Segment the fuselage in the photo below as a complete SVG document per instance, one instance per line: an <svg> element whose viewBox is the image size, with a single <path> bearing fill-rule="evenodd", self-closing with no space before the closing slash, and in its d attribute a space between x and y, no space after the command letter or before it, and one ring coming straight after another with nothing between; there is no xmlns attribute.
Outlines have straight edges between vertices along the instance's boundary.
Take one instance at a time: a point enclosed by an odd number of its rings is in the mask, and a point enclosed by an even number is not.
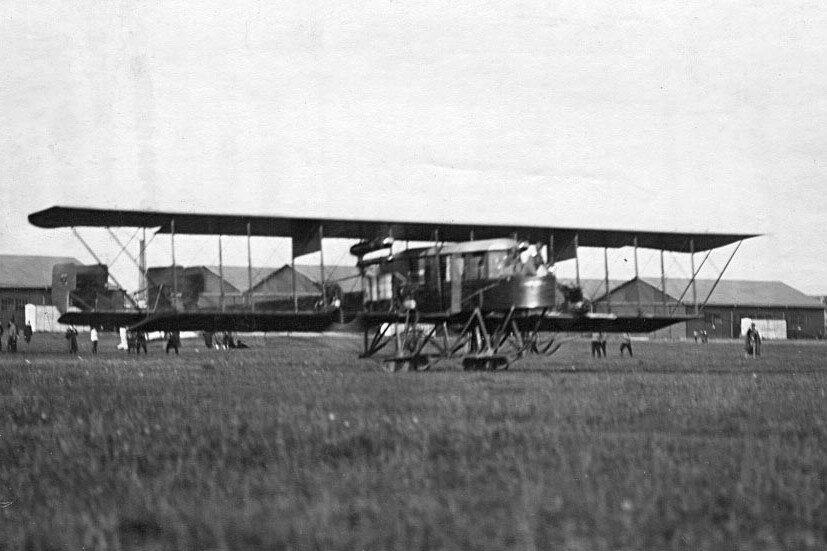
<svg viewBox="0 0 827 551"><path fill-rule="evenodd" d="M548 269L539 255L512 239L491 239L410 249L360 263L363 273L364 302L368 310L387 310L396 306L415 305L420 312L455 312L470 311L478 307L488 310L496 310L548 308L553 310L561 304L562 297L556 287L555 277Z"/></svg>

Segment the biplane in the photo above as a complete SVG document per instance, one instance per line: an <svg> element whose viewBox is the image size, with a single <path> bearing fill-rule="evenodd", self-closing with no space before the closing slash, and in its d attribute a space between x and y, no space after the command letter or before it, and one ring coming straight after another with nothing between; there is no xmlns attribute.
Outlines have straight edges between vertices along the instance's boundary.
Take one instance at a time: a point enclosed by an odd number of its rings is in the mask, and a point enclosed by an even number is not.
<svg viewBox="0 0 827 551"><path fill-rule="evenodd" d="M323 331L346 324L363 332L362 358L378 358L387 371L426 370L441 360L457 360L468 370L501 370L520 358L532 354L550 355L560 347L559 333L606 332L645 333L694 318L699 312L695 296L695 316L670 312L623 315L594 311L580 288L579 247L603 248L607 248L634 247L635 278L638 274L637 251L641 248L690 254L693 285L701 266L695 269L695 254L738 243L718 277L719 281L742 241L756 234L661 232L479 223L423 222L206 214L84 208L55 206L29 215L29 222L40 228L70 228L99 263L91 266L55 266L53 300L63 313L59 321L68 324L127 328L139 331ZM345 300L324 277L324 256L320 254L322 282L319 300L311 308L297 300L294 277L292 302L264 306L251 291L241 304L221 304L211 308L194 308L181 298L186 294L186 272L175 262L175 238L182 235L217 235L221 260L221 236L247 236L249 291L253 289L249 241L252 236L291 238L293 266L297 257L322 251L323 239L346 239L357 241L350 249L360 273L361 288L358 300ZM77 231L78 226L104 228L125 249L110 228L132 227L170 236L172 261L163 304L137 301L119 285ZM554 264L573 259L577 273L574 282L558 281ZM143 238L136 263L144 277L147 272ZM608 263L606 267L606 293L609 289ZM115 288L104 285L110 277Z"/></svg>

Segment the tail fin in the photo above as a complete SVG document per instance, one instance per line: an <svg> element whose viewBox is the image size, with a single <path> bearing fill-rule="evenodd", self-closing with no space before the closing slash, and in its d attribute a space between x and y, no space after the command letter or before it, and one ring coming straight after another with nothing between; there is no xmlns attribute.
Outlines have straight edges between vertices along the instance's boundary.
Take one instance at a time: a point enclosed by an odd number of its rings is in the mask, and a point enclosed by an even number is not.
<svg viewBox="0 0 827 551"><path fill-rule="evenodd" d="M53 265L52 276L52 304L62 313L72 310L90 310L98 306L99 298L107 296L111 293L107 290L108 270L107 265L79 265L70 263Z"/></svg>

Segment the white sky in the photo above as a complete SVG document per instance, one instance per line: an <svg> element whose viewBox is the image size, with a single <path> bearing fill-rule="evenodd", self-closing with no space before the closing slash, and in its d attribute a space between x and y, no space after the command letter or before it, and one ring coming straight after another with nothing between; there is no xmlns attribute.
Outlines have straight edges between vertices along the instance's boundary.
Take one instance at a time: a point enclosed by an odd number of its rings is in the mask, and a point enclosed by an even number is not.
<svg viewBox="0 0 827 551"><path fill-rule="evenodd" d="M86 263L92 260L67 230L39 230L27 224L27 214L54 205L214 212L532 224L665 230L758 232L768 235L745 243L729 268L728 277L782 280L806 292L827 294L827 238L823 229L827 207L827 13L820 2L686 2L664 3L498 2L274 2L270 1L122 2L45 0L0 2L0 253L74 255ZM183 238L175 245L180 263L218 263L215 239ZM276 241L254 240L254 264L282 264L290 252ZM83 232L109 262L118 250L102 230ZM224 250L227 263L246 263L244 241L228 239ZM157 239L150 261L169 263L167 238ZM326 250L327 262L353 262L333 243ZM611 252L609 265L628 265L628 251ZM602 276L602 252L584 273ZM650 274L659 275L659 260L644 261ZM728 251L719 251L713 265L722 268ZM134 275L122 256L116 265Z"/></svg>

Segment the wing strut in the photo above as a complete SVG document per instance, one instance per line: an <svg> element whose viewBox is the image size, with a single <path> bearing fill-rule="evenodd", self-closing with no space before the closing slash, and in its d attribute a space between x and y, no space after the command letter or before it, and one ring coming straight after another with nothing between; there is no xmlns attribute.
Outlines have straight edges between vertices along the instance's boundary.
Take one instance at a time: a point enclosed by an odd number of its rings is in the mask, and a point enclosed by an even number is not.
<svg viewBox="0 0 827 551"><path fill-rule="evenodd" d="M222 237L220 233L217 237L218 237L219 268L220 289L219 301L221 313L225 311L225 300L224 285L223 262Z"/></svg>
<svg viewBox="0 0 827 551"><path fill-rule="evenodd" d="M575 263L576 271L576 284L579 289L581 286L580 275L579 252L579 234L576 233L573 240L574 246Z"/></svg>
<svg viewBox="0 0 827 551"><path fill-rule="evenodd" d="M174 218L170 220L171 246L172 267L173 275L172 304L174 309L177 309L177 299L178 295L177 278L177 272L175 256L175 222Z"/></svg>
<svg viewBox="0 0 827 551"><path fill-rule="evenodd" d="M81 236L73 225L71 229L76 238L79 240L98 264L103 265L103 263L93 250ZM139 308L138 304L110 272L107 270L108 277L116 284L118 288L124 290L124 294L130 302L135 308Z"/></svg>
<svg viewBox="0 0 827 551"><path fill-rule="evenodd" d="M734 249L715 282L709 292L706 298L701 306L701 309L705 308L707 303L725 272L731 261L743 242L743 239L737 243L736 249Z"/></svg>
<svg viewBox="0 0 827 551"><path fill-rule="evenodd" d="M325 271L324 266L323 243L323 224L319 224L318 233L319 231L319 236L320 248L319 246L320 260L321 283L322 289L322 304L324 309L326 309L327 305L326 293L325 288Z"/></svg>
<svg viewBox="0 0 827 551"><path fill-rule="evenodd" d="M111 228L107 226L106 229L109 234L116 243L121 249L112 261L114 265L114 263L121 254L125 253L127 257L131 260L136 267L139 267L139 264L136 258L130 254L127 248L129 244L134 238L134 234L127 244L123 244L123 243L111 229Z"/></svg>
<svg viewBox="0 0 827 551"><path fill-rule="evenodd" d="M697 317L698 313L698 307L697 296L696 281L695 279L696 275L694 263L694 257L695 253L694 248L694 239L690 239L690 266L693 274L691 282L692 288L694 311L694 313Z"/></svg>
<svg viewBox="0 0 827 551"><path fill-rule="evenodd" d="M250 222L247 222L247 245L248 267L248 294L250 305L251 312L255 312L254 294L253 290L252 275L251 248L251 227Z"/></svg>
<svg viewBox="0 0 827 551"><path fill-rule="evenodd" d="M634 262L635 278L637 290L636 297L637 302L637 306L638 316L642 315L639 281L638 254L638 240L636 235L633 239L634 255Z"/></svg>
<svg viewBox="0 0 827 551"><path fill-rule="evenodd" d="M677 301L675 306L670 313L670 315L674 313L682 302L683 298L691 287L693 290L693 297L695 313L696 317L698 314L697 294L695 286L696 279L698 274L709 257L711 253L709 249L697 269L695 269L694 262L694 257L690 257L692 272L692 277L689 284L684 289Z"/></svg>
<svg viewBox="0 0 827 551"><path fill-rule="evenodd" d="M666 278L665 268L664 261L664 250L660 249L660 254L661 280L662 304L664 315L667 311Z"/></svg>
<svg viewBox="0 0 827 551"><path fill-rule="evenodd" d="M604 247L604 265L605 287L605 293L607 305L607 313L611 313L610 283L609 277L608 258L607 247Z"/></svg>

